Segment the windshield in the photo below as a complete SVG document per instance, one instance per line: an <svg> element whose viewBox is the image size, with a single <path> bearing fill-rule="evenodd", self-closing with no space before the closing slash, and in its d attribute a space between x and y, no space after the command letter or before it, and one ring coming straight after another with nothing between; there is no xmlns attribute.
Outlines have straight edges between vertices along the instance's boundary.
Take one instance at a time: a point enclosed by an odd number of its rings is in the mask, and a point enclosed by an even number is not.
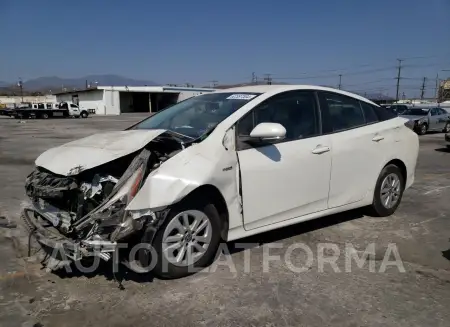
<svg viewBox="0 0 450 327"><path fill-rule="evenodd" d="M429 109L407 109L401 113L403 114L401 115L411 115L420 116L424 116L428 114Z"/></svg>
<svg viewBox="0 0 450 327"><path fill-rule="evenodd" d="M193 97L172 106L157 113L134 126L133 129L164 129L184 135L194 139L198 138L212 130L218 124L237 110L260 94L261 93L223 93L212 93Z"/></svg>

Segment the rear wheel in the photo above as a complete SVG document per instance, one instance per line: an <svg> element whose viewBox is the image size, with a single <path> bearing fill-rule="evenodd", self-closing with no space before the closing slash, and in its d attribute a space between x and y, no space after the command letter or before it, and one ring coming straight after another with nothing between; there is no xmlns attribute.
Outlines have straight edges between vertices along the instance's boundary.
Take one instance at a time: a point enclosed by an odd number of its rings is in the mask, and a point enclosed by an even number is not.
<svg viewBox="0 0 450 327"><path fill-rule="evenodd" d="M450 131L450 122L447 122L443 130L444 133L449 133Z"/></svg>
<svg viewBox="0 0 450 327"><path fill-rule="evenodd" d="M43 119L48 119L49 117L48 113L42 113L41 116Z"/></svg>
<svg viewBox="0 0 450 327"><path fill-rule="evenodd" d="M390 164L383 168L380 174L375 187L373 202L371 207L372 213L376 216L383 217L391 215L395 212L401 201L405 185L405 180L399 167L392 164Z"/></svg>
<svg viewBox="0 0 450 327"><path fill-rule="evenodd" d="M181 278L192 274L209 265L213 261L220 243L220 216L214 204L199 200L197 201L186 201L176 208L172 209L165 222L157 232L154 239L153 246L157 257L155 267L153 271L157 276L167 279Z"/></svg>
<svg viewBox="0 0 450 327"><path fill-rule="evenodd" d="M86 111L82 111L84 112L81 112L80 116L82 117L80 118L87 118L88 117L88 113Z"/></svg>

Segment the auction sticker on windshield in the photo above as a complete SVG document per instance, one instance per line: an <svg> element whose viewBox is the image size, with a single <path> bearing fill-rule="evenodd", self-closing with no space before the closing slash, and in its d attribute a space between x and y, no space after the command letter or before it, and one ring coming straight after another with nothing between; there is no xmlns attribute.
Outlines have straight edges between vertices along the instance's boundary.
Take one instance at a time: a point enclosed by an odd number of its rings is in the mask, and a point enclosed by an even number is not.
<svg viewBox="0 0 450 327"><path fill-rule="evenodd" d="M233 99L246 100L250 100L257 96L254 94L233 94L226 98L227 99Z"/></svg>

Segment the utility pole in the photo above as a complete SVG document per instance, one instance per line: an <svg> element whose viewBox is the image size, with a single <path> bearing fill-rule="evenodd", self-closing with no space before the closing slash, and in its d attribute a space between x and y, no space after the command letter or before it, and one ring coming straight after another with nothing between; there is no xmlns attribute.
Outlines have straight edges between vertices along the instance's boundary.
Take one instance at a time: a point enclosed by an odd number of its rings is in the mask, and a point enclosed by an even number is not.
<svg viewBox="0 0 450 327"><path fill-rule="evenodd" d="M23 102L23 83L21 78L19 76L19 80L18 84L17 84L20 89L21 99L22 104Z"/></svg>
<svg viewBox="0 0 450 327"><path fill-rule="evenodd" d="M439 101L439 97L440 89L439 91L440 87L439 78L439 73L437 73L436 78L435 95L436 102L438 105Z"/></svg>
<svg viewBox="0 0 450 327"><path fill-rule="evenodd" d="M251 84L257 84L257 77L255 73L256 72L252 72L252 75Z"/></svg>
<svg viewBox="0 0 450 327"><path fill-rule="evenodd" d="M403 60L401 59L397 59L398 63L399 61L397 78L396 95L396 101L400 100L399 99L399 89L400 85L401 73L402 66L401 64Z"/></svg>
<svg viewBox="0 0 450 327"><path fill-rule="evenodd" d="M272 83L272 81L271 74L265 74L265 78L264 79L267 83L269 85L273 84Z"/></svg>
<svg viewBox="0 0 450 327"><path fill-rule="evenodd" d="M422 101L424 98L425 90L425 86L427 78L425 77L424 76L422 85L421 89L421 93L420 98Z"/></svg>
<svg viewBox="0 0 450 327"><path fill-rule="evenodd" d="M210 87L214 88L218 85L218 81L217 80L213 80L211 81L210 82Z"/></svg>
<svg viewBox="0 0 450 327"><path fill-rule="evenodd" d="M339 81L338 88L340 91L342 84L341 85L342 80L342 74L339 74Z"/></svg>

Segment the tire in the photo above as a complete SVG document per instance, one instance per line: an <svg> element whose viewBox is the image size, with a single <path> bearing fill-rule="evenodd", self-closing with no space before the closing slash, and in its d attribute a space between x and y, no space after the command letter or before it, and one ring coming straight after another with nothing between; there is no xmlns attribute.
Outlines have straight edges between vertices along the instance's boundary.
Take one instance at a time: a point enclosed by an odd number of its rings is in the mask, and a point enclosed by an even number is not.
<svg viewBox="0 0 450 327"><path fill-rule="evenodd" d="M449 133L450 131L450 122L447 122L443 130L443 133Z"/></svg>
<svg viewBox="0 0 450 327"><path fill-rule="evenodd" d="M425 135L428 129L428 127L426 123L424 123L420 125L417 132L419 136L420 135Z"/></svg>
<svg viewBox="0 0 450 327"><path fill-rule="evenodd" d="M42 115L41 113L41 118L46 119L50 118L49 117L48 113L43 113Z"/></svg>
<svg viewBox="0 0 450 327"><path fill-rule="evenodd" d="M174 279L188 276L210 265L214 259L218 249L221 238L221 222L219 214L214 204L204 200L188 201L185 200L171 210L161 228L157 231L152 245L155 250L153 254L156 254L156 258L152 258L156 263L153 270L154 275L163 279ZM164 242L171 234L167 234L177 219L183 220L182 215L186 213L197 213L210 222L209 227L211 238L205 252L196 259L191 264L187 263L173 264L163 253L163 246L166 247L168 243ZM195 242L195 236L192 236L192 242ZM202 235L200 230L198 235ZM175 256L180 253L175 252ZM177 242L172 244L179 244Z"/></svg>
<svg viewBox="0 0 450 327"><path fill-rule="evenodd" d="M375 216L380 217L384 217L392 215L395 212L401 201L404 190L405 184L405 179L399 167L392 164L390 164L384 167L379 176L375 188L374 193L373 202L371 206L371 213ZM398 181L398 189L396 186L388 191L388 195L391 199L395 199L395 203L391 203L391 205L386 205L383 200L382 193L382 187L385 192L386 190L386 182L391 181L389 180L394 180L396 184Z"/></svg>
<svg viewBox="0 0 450 327"><path fill-rule="evenodd" d="M80 116L82 117L80 118L87 118L88 117L88 113L86 111L82 111L84 112L81 112Z"/></svg>

